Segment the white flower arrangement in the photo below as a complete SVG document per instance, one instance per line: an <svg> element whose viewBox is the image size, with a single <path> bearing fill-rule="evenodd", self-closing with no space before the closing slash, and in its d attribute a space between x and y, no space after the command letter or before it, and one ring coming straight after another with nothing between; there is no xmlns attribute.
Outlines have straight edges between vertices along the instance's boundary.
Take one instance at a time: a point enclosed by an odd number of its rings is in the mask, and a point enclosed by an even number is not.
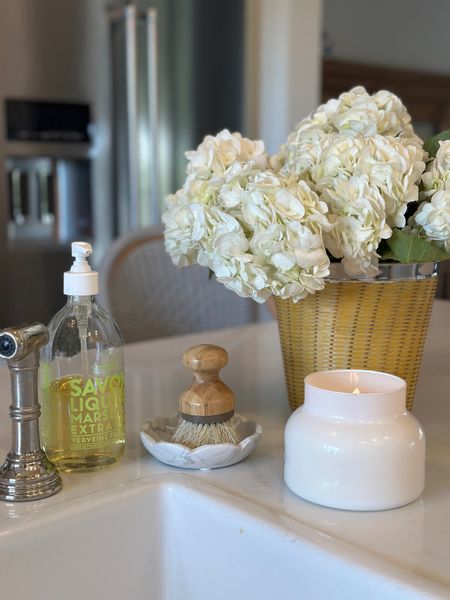
<svg viewBox="0 0 450 600"><path fill-rule="evenodd" d="M268 157L261 140L253 141L227 130L205 138L196 151L187 152L187 176L182 189L167 197L163 217L166 247L174 263L179 266L198 264L208 267L223 284L240 295L263 303L271 294L295 302L324 287L331 261L341 260L345 271L352 276L369 277L377 275L379 259L407 262L438 260L450 257L450 179L450 135L450 130L424 145L413 130L410 116L398 97L385 90L369 96L364 88L358 87L319 107L312 115L302 120L276 156Z"/></svg>

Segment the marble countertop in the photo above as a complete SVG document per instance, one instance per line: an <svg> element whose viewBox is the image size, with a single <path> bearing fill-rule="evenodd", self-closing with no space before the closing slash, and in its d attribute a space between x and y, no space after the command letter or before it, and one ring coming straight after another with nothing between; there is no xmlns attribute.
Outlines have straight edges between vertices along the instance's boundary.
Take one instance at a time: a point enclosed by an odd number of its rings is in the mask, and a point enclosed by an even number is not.
<svg viewBox="0 0 450 600"><path fill-rule="evenodd" d="M435 301L416 399L414 413L423 425L427 439L427 467L425 492L421 498L406 507L382 512L362 513L329 509L303 501L290 492L283 481L283 430L290 412L287 401L276 322L134 344L126 346L127 426L127 445L124 458L116 467L90 474L63 475L64 488L59 494L39 502L21 503L0 503L0 536L20 524L38 521L43 510L57 511L68 500L88 498L94 492L126 486L128 482L146 478L155 478L206 486L232 494L290 528L300 527L314 541L353 561L403 583L416 586L418 598L450 598L450 301ZM241 464L219 470L190 472L166 466L149 455L140 443L138 432L142 423L152 416L176 414L178 394L190 383L190 375L181 365L181 353L188 347L198 343L214 343L224 346L230 353L230 362L223 371L223 379L236 393L238 412L259 421L264 427L263 437L254 453ZM0 370L0 458L9 451L9 374L3 366Z"/></svg>

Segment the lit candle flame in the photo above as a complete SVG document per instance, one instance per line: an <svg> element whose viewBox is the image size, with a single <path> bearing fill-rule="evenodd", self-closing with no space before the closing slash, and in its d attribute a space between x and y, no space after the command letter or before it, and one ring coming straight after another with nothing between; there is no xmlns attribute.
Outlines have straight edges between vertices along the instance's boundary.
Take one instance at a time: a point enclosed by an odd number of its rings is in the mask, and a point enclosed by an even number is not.
<svg viewBox="0 0 450 600"><path fill-rule="evenodd" d="M360 394L360 390L358 386L359 380L358 375L359 374L354 372L350 372L350 385L353 389L352 393L355 394Z"/></svg>

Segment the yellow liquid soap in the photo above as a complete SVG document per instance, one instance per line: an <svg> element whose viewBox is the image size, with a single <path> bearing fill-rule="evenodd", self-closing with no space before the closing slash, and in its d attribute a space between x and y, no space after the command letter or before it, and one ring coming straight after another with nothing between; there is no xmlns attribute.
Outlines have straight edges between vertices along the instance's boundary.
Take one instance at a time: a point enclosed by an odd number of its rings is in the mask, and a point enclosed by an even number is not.
<svg viewBox="0 0 450 600"><path fill-rule="evenodd" d="M43 387L41 400L42 408L41 428L44 447L49 458L60 470L67 472L91 471L116 463L123 454L125 442L124 419L124 376L121 372L112 375L84 377L80 375L72 375L53 380Z"/></svg>

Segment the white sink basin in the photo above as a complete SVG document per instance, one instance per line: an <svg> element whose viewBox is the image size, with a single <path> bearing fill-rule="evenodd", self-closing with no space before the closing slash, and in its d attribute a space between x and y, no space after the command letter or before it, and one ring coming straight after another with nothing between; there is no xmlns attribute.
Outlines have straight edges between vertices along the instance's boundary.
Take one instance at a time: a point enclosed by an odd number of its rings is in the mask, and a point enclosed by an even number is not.
<svg viewBox="0 0 450 600"><path fill-rule="evenodd" d="M2 600L143 600L227 600L231 599L286 600L296 598L314 599L415 598L415 593L403 586L393 585L384 577L327 550L290 529L288 520L272 515L265 508L252 506L250 515L246 501L213 486L171 482L156 478L147 479L66 502L55 511L55 507L42 510L40 519L19 518L1 537L2 572L1 595Z"/></svg>

